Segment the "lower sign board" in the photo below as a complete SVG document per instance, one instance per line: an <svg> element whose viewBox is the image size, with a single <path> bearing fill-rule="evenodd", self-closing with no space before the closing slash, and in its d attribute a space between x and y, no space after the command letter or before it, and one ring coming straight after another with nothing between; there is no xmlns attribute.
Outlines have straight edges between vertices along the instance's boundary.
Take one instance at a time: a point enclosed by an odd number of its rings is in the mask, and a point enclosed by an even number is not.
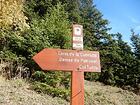
<svg viewBox="0 0 140 105"><path fill-rule="evenodd" d="M37 64L42 68L40 69L47 70L58 70L67 71L71 71L75 70L76 71L93 72L101 72L100 61L99 52L95 51L85 51L73 50L57 49L46 49L48 48L44 49L33 57L33 58Z"/></svg>

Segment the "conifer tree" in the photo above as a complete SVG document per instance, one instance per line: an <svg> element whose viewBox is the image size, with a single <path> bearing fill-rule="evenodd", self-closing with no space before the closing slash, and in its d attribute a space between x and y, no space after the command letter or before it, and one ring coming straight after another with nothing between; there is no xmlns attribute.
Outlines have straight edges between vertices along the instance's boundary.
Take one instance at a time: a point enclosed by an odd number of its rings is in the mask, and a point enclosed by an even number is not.
<svg viewBox="0 0 140 105"><path fill-rule="evenodd" d="M132 67L133 72L131 72L131 77L129 81L131 82L132 86L137 87L140 91L140 35L135 33L133 29L131 30L132 34L131 38L134 55L134 59L135 58L133 62L133 69Z"/></svg>
<svg viewBox="0 0 140 105"><path fill-rule="evenodd" d="M134 51L135 55L137 58L138 59L140 60L140 35L138 34L134 34L136 33L132 30L131 29L132 34L131 38L133 49L134 47Z"/></svg>
<svg viewBox="0 0 140 105"><path fill-rule="evenodd" d="M99 10L97 10L95 5L94 5L92 0L81 0L81 4L80 11L81 11L82 23L84 27L84 42L85 46L91 49L97 50L97 48L98 50L101 43L103 39L104 40L106 39L108 35L107 34L107 30L108 32L109 28L107 28L108 22L106 19L103 19L103 16Z"/></svg>

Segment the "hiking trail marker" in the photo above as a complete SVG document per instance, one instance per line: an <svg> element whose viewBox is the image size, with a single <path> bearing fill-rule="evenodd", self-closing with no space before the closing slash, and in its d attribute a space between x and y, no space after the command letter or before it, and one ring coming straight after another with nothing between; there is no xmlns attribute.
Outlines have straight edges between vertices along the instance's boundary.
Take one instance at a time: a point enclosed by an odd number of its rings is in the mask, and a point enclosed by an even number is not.
<svg viewBox="0 0 140 105"><path fill-rule="evenodd" d="M83 26L81 25L73 25L73 36L72 40L73 38L73 44L72 42L73 49L78 50L83 50Z"/></svg>
<svg viewBox="0 0 140 105"><path fill-rule="evenodd" d="M51 70L58 71L56 70L63 71L67 71L71 72L71 100L70 105L84 105L84 72L101 72L100 61L99 52L95 51L82 51L83 49L83 27L80 25L73 25L73 49L75 50L58 49L54 49L46 48L44 49L33 57L33 60L39 65L41 69L46 70Z"/></svg>

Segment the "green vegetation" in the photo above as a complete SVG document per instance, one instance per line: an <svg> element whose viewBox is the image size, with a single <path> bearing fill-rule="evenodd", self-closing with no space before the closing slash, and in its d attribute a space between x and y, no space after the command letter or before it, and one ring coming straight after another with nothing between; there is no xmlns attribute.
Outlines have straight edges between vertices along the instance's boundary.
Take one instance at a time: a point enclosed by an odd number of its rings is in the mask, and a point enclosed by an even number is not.
<svg viewBox="0 0 140 105"><path fill-rule="evenodd" d="M0 77L0 104L3 105L69 105L69 102L66 101L61 98L55 97L50 96L46 94L39 94L32 90L31 85L29 83L22 79L8 80L3 79L5 78ZM85 81L85 105L139 105L140 101L140 96L136 95L133 93L116 87L106 86L98 82L91 82Z"/></svg>
<svg viewBox="0 0 140 105"><path fill-rule="evenodd" d="M84 29L84 44L85 50L99 51L101 59L102 72L97 74L95 73L85 73L85 79L92 81L99 81L109 85L118 86L123 88L132 90L139 94L140 88L140 35L135 33L132 29L131 39L132 47L122 40L122 34L120 33L109 34L108 32L111 28L108 25L108 20L104 19L102 14L96 7L93 0L36 0L29 0L22 2L24 0L2 0L2 11L0 11L1 16L0 21L0 73L8 78L8 79L20 77L26 78L30 78L34 84L33 89L42 92L47 93L51 95L56 96L67 99L69 93L70 83L70 73L54 72L42 72L40 68L33 62L32 57L41 50L45 48L52 48L71 49L71 25L76 23L83 25Z"/></svg>
<svg viewBox="0 0 140 105"><path fill-rule="evenodd" d="M24 80L20 79L10 80L5 80L4 78L0 77L0 105L68 105L68 102L60 98L56 97L52 97L46 94L38 94L29 87L31 87L29 83L28 83Z"/></svg>

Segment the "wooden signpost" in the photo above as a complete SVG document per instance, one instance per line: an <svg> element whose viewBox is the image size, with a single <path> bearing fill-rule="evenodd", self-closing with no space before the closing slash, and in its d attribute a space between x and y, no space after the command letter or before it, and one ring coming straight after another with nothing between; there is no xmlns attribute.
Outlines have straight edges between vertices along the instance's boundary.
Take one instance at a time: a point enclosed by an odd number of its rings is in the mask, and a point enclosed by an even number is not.
<svg viewBox="0 0 140 105"><path fill-rule="evenodd" d="M83 27L80 25L73 25L73 48L74 50L55 49L47 49L49 48L44 49L33 57L34 61L44 70L54 70L69 71L72 73L71 80L71 105L84 105L84 72L101 72L100 61L99 52L95 51L82 51L83 49Z"/></svg>

